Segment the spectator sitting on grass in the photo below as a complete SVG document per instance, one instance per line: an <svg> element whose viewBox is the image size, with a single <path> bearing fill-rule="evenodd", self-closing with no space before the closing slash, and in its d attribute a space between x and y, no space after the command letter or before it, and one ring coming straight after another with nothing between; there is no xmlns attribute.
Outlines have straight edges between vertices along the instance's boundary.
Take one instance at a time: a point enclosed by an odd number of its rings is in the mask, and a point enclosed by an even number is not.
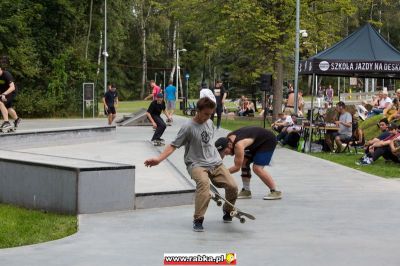
<svg viewBox="0 0 400 266"><path fill-rule="evenodd" d="M385 118L384 118L379 121L378 126L380 128L381 132L382 133L378 136L366 142L364 146L365 154L370 157L371 157L370 151L370 147L375 143L381 141L385 139L391 135L390 131L388 130L389 124L388 120Z"/></svg>
<svg viewBox="0 0 400 266"><path fill-rule="evenodd" d="M369 153L365 155L360 160L357 164L360 165L370 165L381 157L383 157L387 160L390 160L395 162L400 163L399 157L392 152L391 145L394 147L394 141L400 141L400 132L398 126L391 124L389 127L389 131L391 135L383 140L378 141L373 144L369 147Z"/></svg>
<svg viewBox="0 0 400 266"><path fill-rule="evenodd" d="M278 143L279 143L283 146L287 144L288 145L294 148L296 148L298 144L298 142L300 138L301 126L297 124L297 116L292 114L291 118L293 122L293 124L283 129L277 136Z"/></svg>
<svg viewBox="0 0 400 266"><path fill-rule="evenodd" d="M379 105L371 110L371 112L369 112L368 117L371 117L378 114L382 114L384 111L386 109L391 107L392 101L388 96L388 92L386 91L382 91L380 94Z"/></svg>
<svg viewBox="0 0 400 266"><path fill-rule="evenodd" d="M241 112L239 112L239 115L242 116L248 116L253 115L254 117L255 109L253 102L249 101L246 101L245 104L245 109Z"/></svg>
<svg viewBox="0 0 400 266"><path fill-rule="evenodd" d="M291 116L283 113L279 113L278 116L278 120L271 124L271 127L276 131L280 133L284 128L289 126L293 125L293 121Z"/></svg>

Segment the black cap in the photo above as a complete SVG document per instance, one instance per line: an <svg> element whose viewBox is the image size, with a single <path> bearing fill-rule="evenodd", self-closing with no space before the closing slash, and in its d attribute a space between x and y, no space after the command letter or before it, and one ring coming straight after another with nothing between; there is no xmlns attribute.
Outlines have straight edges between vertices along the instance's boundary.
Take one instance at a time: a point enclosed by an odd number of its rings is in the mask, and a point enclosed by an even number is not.
<svg viewBox="0 0 400 266"><path fill-rule="evenodd" d="M229 139L225 137L220 137L222 138L217 139L215 143L215 147L216 147L218 151L221 151L228 147Z"/></svg>
<svg viewBox="0 0 400 266"><path fill-rule="evenodd" d="M398 126L395 124L390 124L388 127L389 131L390 130L398 129Z"/></svg>

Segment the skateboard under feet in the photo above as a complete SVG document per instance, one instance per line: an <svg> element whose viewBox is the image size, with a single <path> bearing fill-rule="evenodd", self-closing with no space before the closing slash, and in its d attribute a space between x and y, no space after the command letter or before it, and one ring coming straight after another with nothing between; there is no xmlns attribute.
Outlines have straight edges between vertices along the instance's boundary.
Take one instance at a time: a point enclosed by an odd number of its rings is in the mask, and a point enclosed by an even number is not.
<svg viewBox="0 0 400 266"><path fill-rule="evenodd" d="M219 194L218 190L211 184L210 185L210 189L212 193L212 199L216 202L217 206L222 206L223 201L227 204L233 208L234 209L230 212L230 216L233 217L238 218L240 222L241 223L245 223L246 221L245 217L252 220L253 220L257 219L252 215L248 213L242 211Z"/></svg>
<svg viewBox="0 0 400 266"><path fill-rule="evenodd" d="M163 140L161 141L157 140L153 140L152 142L154 146L164 146L165 145L165 141Z"/></svg>

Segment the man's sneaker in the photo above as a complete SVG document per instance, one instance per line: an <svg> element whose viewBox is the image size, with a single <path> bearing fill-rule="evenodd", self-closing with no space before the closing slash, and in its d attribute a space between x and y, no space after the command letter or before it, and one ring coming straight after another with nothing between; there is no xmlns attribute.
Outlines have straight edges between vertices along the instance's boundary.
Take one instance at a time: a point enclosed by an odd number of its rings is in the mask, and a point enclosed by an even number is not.
<svg viewBox="0 0 400 266"><path fill-rule="evenodd" d="M250 199L252 197L251 192L252 191L247 190L246 191L243 187L240 193L239 193L237 198L240 199Z"/></svg>
<svg viewBox="0 0 400 266"><path fill-rule="evenodd" d="M196 232L203 232L204 230L203 224L204 218L197 218L199 219L195 219L193 222L193 230Z"/></svg>
<svg viewBox="0 0 400 266"><path fill-rule="evenodd" d="M12 126L9 121L4 121L1 126L1 129L8 129L12 128Z"/></svg>
<svg viewBox="0 0 400 266"><path fill-rule="evenodd" d="M232 218L229 212L225 212L224 210L223 221L225 223L230 223L232 222Z"/></svg>
<svg viewBox="0 0 400 266"><path fill-rule="evenodd" d="M15 121L14 119L14 127L17 128L21 121L22 120L18 117Z"/></svg>
<svg viewBox="0 0 400 266"><path fill-rule="evenodd" d="M279 191L273 191L271 192L262 199L267 200L274 200L281 199L282 197L282 193Z"/></svg>
<svg viewBox="0 0 400 266"><path fill-rule="evenodd" d="M358 162L355 163L358 165L362 165L360 166L364 165L368 165L372 164L373 160L371 159L373 158L367 157L363 159Z"/></svg>

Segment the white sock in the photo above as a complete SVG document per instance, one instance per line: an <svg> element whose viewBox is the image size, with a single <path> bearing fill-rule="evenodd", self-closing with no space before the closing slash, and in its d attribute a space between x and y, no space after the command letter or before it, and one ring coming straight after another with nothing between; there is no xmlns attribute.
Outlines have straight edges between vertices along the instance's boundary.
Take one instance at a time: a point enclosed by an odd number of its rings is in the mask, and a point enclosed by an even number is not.
<svg viewBox="0 0 400 266"><path fill-rule="evenodd" d="M243 188L248 191L250 191L250 180L247 181L243 180Z"/></svg>

